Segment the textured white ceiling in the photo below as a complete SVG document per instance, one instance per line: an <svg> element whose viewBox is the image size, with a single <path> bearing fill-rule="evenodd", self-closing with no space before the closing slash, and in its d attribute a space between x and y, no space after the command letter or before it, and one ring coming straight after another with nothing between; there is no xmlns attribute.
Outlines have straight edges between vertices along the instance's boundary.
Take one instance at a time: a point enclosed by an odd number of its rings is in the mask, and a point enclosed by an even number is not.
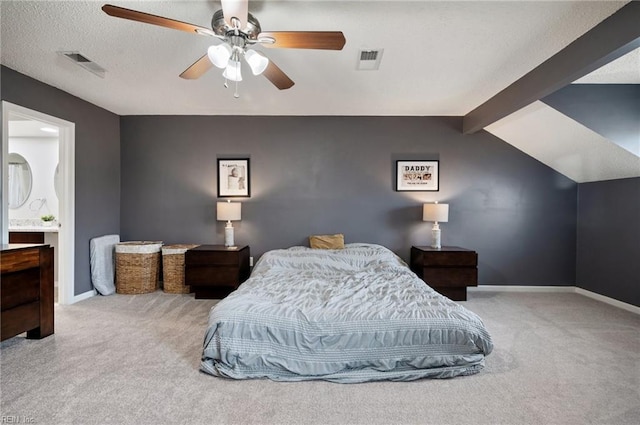
<svg viewBox="0 0 640 425"><path fill-rule="evenodd" d="M625 84L640 84L640 47L624 56L621 57L598 69L576 81L575 83L592 84L604 84L608 83Z"/></svg>
<svg viewBox="0 0 640 425"><path fill-rule="evenodd" d="M251 1L249 9L259 20L264 30L343 30L347 41L344 51L323 51L261 48L297 83L291 90L278 91L265 78L246 75L240 86L241 99L234 99L231 90L225 90L220 72L215 68L198 80L186 81L177 76L205 52L212 38L110 17L101 11L102 1L3 1L1 5L1 61L4 65L121 115L143 114L256 115L464 115L528 72L624 5L628 1L351 1ZM221 7L216 1L149 1L127 2L108 0L113 4L209 27L212 14ZM55 53L61 50L77 50L107 70L105 78L99 78ZM357 51L363 49L385 48L380 71L356 71ZM593 78L611 78L609 73Z"/></svg>
<svg viewBox="0 0 640 425"><path fill-rule="evenodd" d="M487 127L486 130L566 176L579 183L634 177L640 177L640 157L610 141L547 105L538 101Z"/></svg>

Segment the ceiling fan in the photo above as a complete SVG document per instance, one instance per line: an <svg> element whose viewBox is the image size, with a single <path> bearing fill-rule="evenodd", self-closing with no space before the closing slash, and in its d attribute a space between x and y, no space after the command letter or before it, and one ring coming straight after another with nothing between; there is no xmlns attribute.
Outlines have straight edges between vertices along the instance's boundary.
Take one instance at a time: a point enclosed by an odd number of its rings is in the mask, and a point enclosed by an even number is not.
<svg viewBox="0 0 640 425"><path fill-rule="evenodd" d="M275 31L263 32L258 21L248 10L248 0L222 0L222 9L215 12L212 19L212 29L155 15L107 4L101 8L104 12L111 16L155 25L216 38L222 40L222 44L212 45L205 54L179 75L185 79L197 79L214 66L224 69L225 88L228 80L236 82L234 97L238 98L237 83L242 80L241 69L241 59L244 58L254 75L262 74L281 91L291 87L295 84L283 71L262 53L249 48L257 44L273 48L288 48L342 50L346 39L341 31Z"/></svg>

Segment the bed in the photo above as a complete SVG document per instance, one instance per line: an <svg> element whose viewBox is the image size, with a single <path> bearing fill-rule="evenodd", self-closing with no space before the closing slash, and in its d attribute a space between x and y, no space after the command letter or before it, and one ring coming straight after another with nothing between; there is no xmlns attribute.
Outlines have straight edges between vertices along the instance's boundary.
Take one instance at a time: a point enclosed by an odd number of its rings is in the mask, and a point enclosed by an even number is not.
<svg viewBox="0 0 640 425"><path fill-rule="evenodd" d="M237 379L266 378L277 381L323 380L346 383L386 380L408 381L423 378L447 378L478 373L484 366L484 359L493 349L491 338L481 319L474 313L434 291L415 275L399 257L383 246L371 244L348 244L341 250L323 250L300 247L270 251L264 254L256 264L250 278L235 291L212 308L204 341L201 370L215 376Z"/></svg>

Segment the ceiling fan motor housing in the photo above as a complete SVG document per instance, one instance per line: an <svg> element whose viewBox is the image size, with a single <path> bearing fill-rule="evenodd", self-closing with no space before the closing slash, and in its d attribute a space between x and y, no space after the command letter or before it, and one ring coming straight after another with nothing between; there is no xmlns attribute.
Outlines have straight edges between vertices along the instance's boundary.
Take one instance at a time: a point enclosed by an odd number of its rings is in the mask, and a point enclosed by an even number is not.
<svg viewBox="0 0 640 425"><path fill-rule="evenodd" d="M225 22L223 10L219 10L214 13L212 20L212 28L215 34L222 36L226 36L229 33L234 33L234 28L229 27ZM240 29L240 34L242 34L248 39L253 40L257 40L258 36L261 32L261 28L258 20L250 13L248 13L246 27Z"/></svg>

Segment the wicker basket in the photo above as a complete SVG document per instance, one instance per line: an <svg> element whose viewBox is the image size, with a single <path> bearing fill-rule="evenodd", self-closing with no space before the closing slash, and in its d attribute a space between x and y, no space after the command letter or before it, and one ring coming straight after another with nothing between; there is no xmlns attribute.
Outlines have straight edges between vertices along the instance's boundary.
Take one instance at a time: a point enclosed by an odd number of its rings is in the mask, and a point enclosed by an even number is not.
<svg viewBox="0 0 640 425"><path fill-rule="evenodd" d="M184 285L184 275L185 253L187 250L198 246L199 245L187 244L177 244L173 245L165 245L162 249L163 283L163 289L165 293L182 294L191 292L189 286Z"/></svg>
<svg viewBox="0 0 640 425"><path fill-rule="evenodd" d="M131 241L127 242L118 243L115 249L116 263L116 292L120 294L141 294L153 292L158 289L160 254L162 242Z"/></svg>

